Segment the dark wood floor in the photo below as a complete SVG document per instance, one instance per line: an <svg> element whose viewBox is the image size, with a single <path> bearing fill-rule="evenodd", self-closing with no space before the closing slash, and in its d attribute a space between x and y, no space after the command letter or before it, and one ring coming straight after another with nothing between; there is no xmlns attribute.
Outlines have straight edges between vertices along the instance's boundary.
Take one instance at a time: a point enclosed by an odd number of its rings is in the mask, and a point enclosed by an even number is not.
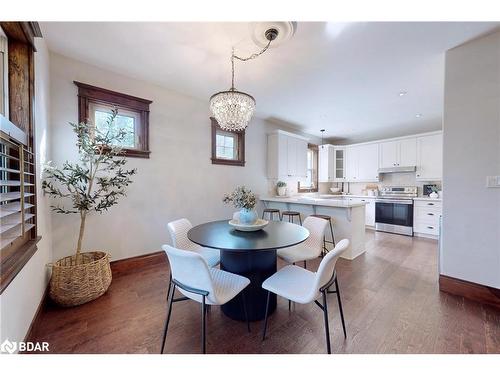
<svg viewBox="0 0 500 375"><path fill-rule="evenodd" d="M367 252L353 261L340 260L338 264L339 283L342 291L348 338L344 341L335 295L329 296L332 349L334 353L500 353L500 310L438 291L437 245L435 241L367 231ZM158 264L116 276L107 294L95 301L76 308L64 309L48 305L34 329L29 341L49 341L51 353L158 353L166 311L165 304L168 268L165 264ZM226 318L216 306L209 312L207 331L207 353L325 353L325 344L322 312L314 304L297 306L289 313L287 301L278 298L278 310L270 317L268 339L261 343L262 322L251 323L252 333L247 333L245 324ZM193 301L175 303L165 353L198 353L200 349L200 306ZM320 261L308 263L308 268L315 269Z"/></svg>

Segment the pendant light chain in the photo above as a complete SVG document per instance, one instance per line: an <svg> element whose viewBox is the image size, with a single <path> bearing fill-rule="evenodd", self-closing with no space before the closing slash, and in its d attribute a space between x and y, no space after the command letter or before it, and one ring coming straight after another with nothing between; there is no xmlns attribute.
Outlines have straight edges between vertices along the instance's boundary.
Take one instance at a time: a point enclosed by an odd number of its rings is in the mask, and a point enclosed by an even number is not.
<svg viewBox="0 0 500 375"><path fill-rule="evenodd" d="M237 56L234 51L234 46L232 49L231 62L232 72L231 91L235 91L234 82L234 71L235 73L234 64L234 59L245 62L256 58L266 52L268 48L269 48L272 41L272 39L269 39L267 44L260 52L256 53L253 54L248 57L244 58Z"/></svg>

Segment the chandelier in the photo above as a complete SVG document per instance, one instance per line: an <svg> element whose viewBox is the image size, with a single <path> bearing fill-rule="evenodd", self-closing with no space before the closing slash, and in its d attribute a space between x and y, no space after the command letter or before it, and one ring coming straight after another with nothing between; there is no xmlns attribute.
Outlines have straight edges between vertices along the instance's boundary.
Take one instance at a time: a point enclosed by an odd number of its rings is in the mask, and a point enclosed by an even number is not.
<svg viewBox="0 0 500 375"><path fill-rule="evenodd" d="M276 39L278 35L278 30L274 28L270 28L265 33L265 37L268 41L264 48L259 52L245 58L235 55L233 47L231 58L232 76L231 87L229 90L216 93L210 97L210 110L221 128L228 131L240 131L246 128L253 115L256 105L256 101L251 95L241 91L236 90L234 86L234 63L235 59L241 61L248 61L257 57L264 53L269 47L272 41Z"/></svg>

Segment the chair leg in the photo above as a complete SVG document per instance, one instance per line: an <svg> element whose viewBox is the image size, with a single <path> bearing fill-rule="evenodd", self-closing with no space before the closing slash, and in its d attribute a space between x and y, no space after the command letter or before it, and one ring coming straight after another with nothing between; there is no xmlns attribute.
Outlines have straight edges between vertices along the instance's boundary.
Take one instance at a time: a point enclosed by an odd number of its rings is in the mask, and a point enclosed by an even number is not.
<svg viewBox="0 0 500 375"><path fill-rule="evenodd" d="M169 275L169 284L167 294L167 300L168 300L170 293L172 285L172 274L170 270Z"/></svg>
<svg viewBox="0 0 500 375"><path fill-rule="evenodd" d="M292 222L293 224L293 219L292 215L288 215L289 219L289 222Z"/></svg>
<svg viewBox="0 0 500 375"><path fill-rule="evenodd" d="M262 215L262 219L264 219L264 217L265 211L263 211Z"/></svg>
<svg viewBox="0 0 500 375"><path fill-rule="evenodd" d="M268 319L268 313L270 298L270 291L268 291L267 298L265 315L265 319L264 324L262 341L266 340L265 339L267 327Z"/></svg>
<svg viewBox="0 0 500 375"><path fill-rule="evenodd" d="M334 235L333 228L331 220L329 220L329 221L331 232L332 240L334 248L335 246L335 240Z"/></svg>
<svg viewBox="0 0 500 375"><path fill-rule="evenodd" d="M245 317L246 321L247 327L248 332L251 332L250 327L247 310L245 294L244 289L240 294L240 296L242 304Z"/></svg>
<svg viewBox="0 0 500 375"><path fill-rule="evenodd" d="M305 259L304 262L304 269L307 269L307 264Z"/></svg>
<svg viewBox="0 0 500 375"><path fill-rule="evenodd" d="M170 282L169 285L169 290L167 296L167 300L168 304L166 321L162 340L161 353L159 354L163 354L164 350L167 333L172 309L173 298L175 291L175 286L172 287L172 282Z"/></svg>
<svg viewBox="0 0 500 375"><path fill-rule="evenodd" d="M206 324L205 317L206 313L205 302L205 296L202 296L202 311L201 309L202 315L202 353L205 354L206 352Z"/></svg>
<svg viewBox="0 0 500 375"><path fill-rule="evenodd" d="M331 354L330 339L329 327L328 314L327 304L326 291L322 291L323 299L323 309L324 315L325 331L327 347L327 350L328 354Z"/></svg>
<svg viewBox="0 0 500 375"><path fill-rule="evenodd" d="M288 303L289 311L291 311L291 300L288 300Z"/></svg>
<svg viewBox="0 0 500 375"><path fill-rule="evenodd" d="M298 216L300 225L302 226L302 223L300 213Z"/></svg>
<svg viewBox="0 0 500 375"><path fill-rule="evenodd" d="M337 277L335 279L335 284L337 297L341 319L344 335L345 340L347 337L343 311L342 306L340 292Z"/></svg>

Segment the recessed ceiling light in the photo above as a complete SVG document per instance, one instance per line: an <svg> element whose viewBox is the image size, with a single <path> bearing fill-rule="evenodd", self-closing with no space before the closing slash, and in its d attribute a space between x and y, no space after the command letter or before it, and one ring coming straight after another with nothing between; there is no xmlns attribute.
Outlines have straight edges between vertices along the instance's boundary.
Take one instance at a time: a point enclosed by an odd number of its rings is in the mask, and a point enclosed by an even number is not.
<svg viewBox="0 0 500 375"><path fill-rule="evenodd" d="M407 95L407 91L400 91L399 94L400 97Z"/></svg>
<svg viewBox="0 0 500 375"><path fill-rule="evenodd" d="M420 113L418 113L414 116L417 118L421 118L422 116L422 114Z"/></svg>

